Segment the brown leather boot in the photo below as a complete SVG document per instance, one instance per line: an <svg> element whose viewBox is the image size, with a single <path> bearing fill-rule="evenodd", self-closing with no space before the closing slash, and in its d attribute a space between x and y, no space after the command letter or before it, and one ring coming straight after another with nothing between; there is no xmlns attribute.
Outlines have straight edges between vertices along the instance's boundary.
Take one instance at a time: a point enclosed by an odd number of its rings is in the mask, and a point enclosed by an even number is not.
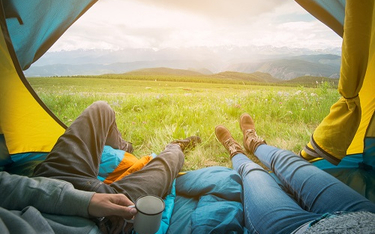
<svg viewBox="0 0 375 234"><path fill-rule="evenodd" d="M170 143L173 144L178 144L183 152L185 152L194 148L197 144L201 143L201 138L198 136L190 136L190 137L180 140L175 140Z"/></svg>
<svg viewBox="0 0 375 234"><path fill-rule="evenodd" d="M240 119L239 124L244 136L244 140L243 141L244 147L249 153L254 154L255 151L259 145L266 144L266 141L257 135L255 129L255 125L253 120L250 116L249 114L245 113L240 116Z"/></svg>
<svg viewBox="0 0 375 234"><path fill-rule="evenodd" d="M221 125L217 125L215 129L215 133L216 137L223 146L228 150L230 154L230 158L231 158L237 154L240 153L245 154L244 150L243 149L234 139L231 135L228 129Z"/></svg>

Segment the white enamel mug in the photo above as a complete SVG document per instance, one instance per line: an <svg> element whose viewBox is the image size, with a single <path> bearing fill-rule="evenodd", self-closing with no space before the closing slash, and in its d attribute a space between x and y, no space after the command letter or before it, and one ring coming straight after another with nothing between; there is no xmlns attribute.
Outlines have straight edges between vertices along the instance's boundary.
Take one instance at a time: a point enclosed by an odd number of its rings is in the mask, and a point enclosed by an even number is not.
<svg viewBox="0 0 375 234"><path fill-rule="evenodd" d="M134 220L125 220L128 222L132 222L134 223L133 227L135 232L138 234L154 234L159 230L163 212L165 208L165 203L161 198L154 196L149 195L138 198L135 204L135 208L137 209L137 213Z"/></svg>

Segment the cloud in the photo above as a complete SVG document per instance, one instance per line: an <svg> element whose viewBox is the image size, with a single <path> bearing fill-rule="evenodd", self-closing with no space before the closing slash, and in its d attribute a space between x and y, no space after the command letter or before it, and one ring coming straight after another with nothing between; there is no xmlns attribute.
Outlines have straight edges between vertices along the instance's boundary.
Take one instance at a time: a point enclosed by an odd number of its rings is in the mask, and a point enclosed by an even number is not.
<svg viewBox="0 0 375 234"><path fill-rule="evenodd" d="M232 18L245 17L254 17L273 10L273 9L281 6L288 3L288 1L272 0L234 0L230 1L226 0L192 0L188 1L182 0L140 0L138 1L153 5L166 8L171 8L176 10L188 12L190 13L204 15L205 17L226 18Z"/></svg>
<svg viewBox="0 0 375 234"><path fill-rule="evenodd" d="M189 1L173 0L100 0L79 19L54 46L51 50L72 50L76 48L89 49L156 48L154 49L202 46L245 46L254 45L258 46L293 47L309 47L314 48L334 46L340 46L341 39L323 24L316 20L296 3L292 1L268 0L193 0Z"/></svg>

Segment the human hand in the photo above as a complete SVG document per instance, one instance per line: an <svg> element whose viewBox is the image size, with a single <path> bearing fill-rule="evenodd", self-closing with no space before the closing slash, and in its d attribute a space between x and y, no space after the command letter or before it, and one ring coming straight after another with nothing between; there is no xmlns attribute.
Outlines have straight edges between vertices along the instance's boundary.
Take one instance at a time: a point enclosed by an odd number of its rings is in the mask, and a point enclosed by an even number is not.
<svg viewBox="0 0 375 234"><path fill-rule="evenodd" d="M130 219L138 212L134 207L134 203L128 198L123 194L115 194L95 193L91 199L89 204L88 211L89 215L96 217L101 217L118 216L126 219Z"/></svg>
<svg viewBox="0 0 375 234"><path fill-rule="evenodd" d="M137 212L132 201L123 194L113 194L95 193L92 198L89 204L88 211L91 216L98 217L103 217L99 224L99 228L102 232L106 234L113 233L120 233L124 227L124 219L132 219Z"/></svg>

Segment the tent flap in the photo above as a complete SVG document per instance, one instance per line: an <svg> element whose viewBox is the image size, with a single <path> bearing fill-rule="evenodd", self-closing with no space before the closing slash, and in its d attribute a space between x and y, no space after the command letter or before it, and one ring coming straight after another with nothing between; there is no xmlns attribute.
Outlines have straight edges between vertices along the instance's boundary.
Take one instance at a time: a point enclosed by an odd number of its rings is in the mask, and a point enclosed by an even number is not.
<svg viewBox="0 0 375 234"><path fill-rule="evenodd" d="M39 98L26 79L21 68L26 68L37 59L61 36L63 32L89 8L96 1L92 0L84 0L80 1L68 0L64 1L46 0L25 1L19 0L5 0L0 2L0 82L0 132L3 136L8 150L10 154L29 152L50 152L57 139L64 131L66 126L53 114Z"/></svg>
<svg viewBox="0 0 375 234"><path fill-rule="evenodd" d="M374 108L367 108L372 106L362 104L362 97L367 104L368 93L364 94L361 90L364 82L371 82L368 84L374 84L374 77L371 71L375 65L374 57L372 52L375 32L374 27L375 23L374 14L374 1L362 1L348 0L346 3L341 67L339 86L339 91L342 96L339 101L332 106L329 114L321 123L314 132L310 144L318 155L323 158L336 165L347 155L347 151L360 128L359 127L365 119L361 117L374 112ZM311 159L313 155L308 155L307 151L312 151L309 147L301 153L301 156L307 159ZM352 152L355 153L363 153L363 137L361 143L360 152ZM373 91L371 91L372 99L373 101Z"/></svg>
<svg viewBox="0 0 375 234"><path fill-rule="evenodd" d="M343 37L343 28L345 13L345 0L332 0L328 1L324 0L296 0L296 2L306 9L310 14L314 16L322 22L328 26L340 36Z"/></svg>
<svg viewBox="0 0 375 234"><path fill-rule="evenodd" d="M96 2L96 0L65 0L61 1L55 0L35 0L31 1L13 0L4 0L3 3L10 35L15 50L20 64L23 70L27 69L31 64L42 56L55 42L84 12Z"/></svg>

